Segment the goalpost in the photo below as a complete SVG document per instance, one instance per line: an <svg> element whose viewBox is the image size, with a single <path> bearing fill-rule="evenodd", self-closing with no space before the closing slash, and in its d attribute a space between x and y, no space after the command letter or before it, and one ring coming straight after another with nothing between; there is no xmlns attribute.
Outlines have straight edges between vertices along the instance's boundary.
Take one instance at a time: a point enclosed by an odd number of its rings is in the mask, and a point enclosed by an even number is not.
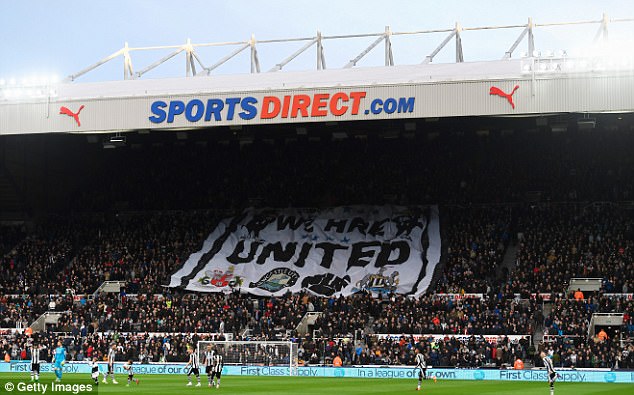
<svg viewBox="0 0 634 395"><path fill-rule="evenodd" d="M266 366L280 366L288 367L288 374L292 376L297 374L298 360L298 344L288 341L199 341L196 347L200 362L202 367L204 356L209 344L213 345L213 350L223 356L223 361L225 365Z"/></svg>

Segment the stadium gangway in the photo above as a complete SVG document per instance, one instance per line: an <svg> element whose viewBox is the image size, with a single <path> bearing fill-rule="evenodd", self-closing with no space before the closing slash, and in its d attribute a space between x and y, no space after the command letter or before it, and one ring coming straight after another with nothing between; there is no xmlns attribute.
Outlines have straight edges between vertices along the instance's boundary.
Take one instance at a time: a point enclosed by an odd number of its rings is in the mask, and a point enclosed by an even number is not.
<svg viewBox="0 0 634 395"><path fill-rule="evenodd" d="M126 282L124 281L104 281L91 296L91 300L95 298L101 293L120 293L121 289L125 288Z"/></svg>
<svg viewBox="0 0 634 395"><path fill-rule="evenodd" d="M623 313L594 313L591 318L588 329L588 340L591 340L596 335L595 326L610 326L619 327L623 325Z"/></svg>
<svg viewBox="0 0 634 395"><path fill-rule="evenodd" d="M552 343L556 341L558 339L564 339L581 340L585 340L583 335L546 335L546 333L543 337L543 342L546 343Z"/></svg>
<svg viewBox="0 0 634 395"><path fill-rule="evenodd" d="M324 41L375 38L373 42L357 55L349 60L342 68L353 68L369 53L382 43L384 48L384 66L394 66L393 41L394 37L423 36L444 33L449 33L440 44L422 60L423 64L432 63L437 55L453 40L455 44L455 63L465 62L463 50L462 33L470 31L502 31L522 29L520 34L509 48L503 52L502 60L510 60L523 40L527 42L526 56L532 58L542 56L536 50L534 34L535 29L584 25L599 25L593 40L587 40L596 43L608 43L608 28L611 24L634 22L634 18L610 18L604 13L600 19L594 20L541 23L535 23L532 18L528 18L527 23L523 24L471 27L464 27L458 22L451 28L432 29L400 32L392 30L390 26L386 26L384 32L340 35L324 35L318 30L315 36L288 38L256 40L254 33L248 40L242 41L212 42L208 43L193 43L188 38L184 44L140 47L130 47L126 41L122 48L97 62L77 72L66 77L65 82L71 82L112 60L123 57L124 79L137 79L179 55L185 54L185 77L208 76L218 68L248 49L250 53L250 73L260 73L261 69L257 46L291 43L303 43L304 45L270 68L269 72L280 71L293 60L314 46L316 50L316 70L326 70ZM144 51L172 51L137 72L133 69L132 53ZM197 49L219 47L235 48L229 53L211 65L206 67ZM628 48L623 48L624 54Z"/></svg>
<svg viewBox="0 0 634 395"><path fill-rule="evenodd" d="M310 325L314 325L317 320L323 313L321 312L311 311L313 312L308 312L304 314L304 315L296 327L296 331L300 334L304 335L309 333L308 329Z"/></svg>
<svg viewBox="0 0 634 395"><path fill-rule="evenodd" d="M39 332L46 331L46 324L58 324L59 320L64 314L64 312L48 311L39 316L34 322L29 325L33 332Z"/></svg>
<svg viewBox="0 0 634 395"><path fill-rule="evenodd" d="M592 292L601 290L602 284L602 278L571 278L568 288L568 292L573 292L578 290L578 289L584 292L588 291Z"/></svg>

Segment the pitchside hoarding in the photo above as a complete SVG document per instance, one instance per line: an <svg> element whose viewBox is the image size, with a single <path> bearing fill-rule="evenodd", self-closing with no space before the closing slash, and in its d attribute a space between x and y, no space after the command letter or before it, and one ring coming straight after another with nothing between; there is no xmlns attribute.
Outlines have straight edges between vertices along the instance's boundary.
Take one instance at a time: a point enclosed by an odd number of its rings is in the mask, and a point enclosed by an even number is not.
<svg viewBox="0 0 634 395"><path fill-rule="evenodd" d="M371 378L376 379L407 379L418 380L418 370L413 367L335 367L307 366L297 368L295 375L301 377ZM434 376L442 380L485 380L508 381L532 381L547 382L547 374L545 370L452 369L440 369L432 368L427 371L429 375ZM590 369L572 370L558 370L558 381L581 383L587 382L610 383L634 383L634 372L626 371L594 370ZM279 366L256 366L226 365L223 369L222 376L290 376L289 367ZM155 374L183 375L186 371L185 363L165 363L132 365L136 375ZM27 377L30 373L30 362L0 362L0 373L12 373L16 378ZM74 373L90 375L91 369L87 363L67 363L64 367L64 373ZM123 363L116 363L115 368L115 375L128 375L122 368ZM43 363L40 370L45 373L52 372L52 363ZM107 367L104 362L100 367L100 371L105 372Z"/></svg>

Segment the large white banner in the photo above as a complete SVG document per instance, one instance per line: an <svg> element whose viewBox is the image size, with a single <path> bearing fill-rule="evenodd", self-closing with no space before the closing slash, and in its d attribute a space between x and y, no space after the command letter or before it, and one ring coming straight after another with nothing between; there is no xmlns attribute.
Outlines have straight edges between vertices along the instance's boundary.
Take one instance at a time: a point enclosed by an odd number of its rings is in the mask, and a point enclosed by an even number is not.
<svg viewBox="0 0 634 395"><path fill-rule="evenodd" d="M476 340L483 339L490 344L497 344L498 341L502 341L506 337L511 343L515 344L524 338L530 340L532 335L487 335L453 334L373 334L373 336L380 340L385 339L394 341L398 341L402 337L408 338L412 337L415 342L427 341L431 338L435 341L449 339L453 338L463 343L468 343L474 336Z"/></svg>
<svg viewBox="0 0 634 395"><path fill-rule="evenodd" d="M188 290L206 292L230 292L234 290L259 295L279 295L304 290L323 296L348 295L361 291L380 293L421 294L428 288L435 268L440 259L441 245L438 208L418 206L348 206L322 210L310 209L248 209L236 217L223 220L207 238L201 250L193 254L171 278L170 287L182 287Z"/></svg>

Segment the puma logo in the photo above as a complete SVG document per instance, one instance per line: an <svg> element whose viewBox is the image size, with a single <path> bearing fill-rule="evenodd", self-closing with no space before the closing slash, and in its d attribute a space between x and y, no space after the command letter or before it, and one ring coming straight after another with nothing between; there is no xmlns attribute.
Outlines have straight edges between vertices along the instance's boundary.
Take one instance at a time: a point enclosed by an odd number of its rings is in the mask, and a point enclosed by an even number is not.
<svg viewBox="0 0 634 395"><path fill-rule="evenodd" d="M81 105L76 113L72 112L71 110L64 106L61 107L60 110L59 114L62 114L70 116L75 119L76 122L78 126L82 126L81 125L79 117L80 112L83 110L84 106L85 105Z"/></svg>
<svg viewBox="0 0 634 395"><path fill-rule="evenodd" d="M493 85L490 89L490 95L497 95L506 98L508 102L509 102L513 109L515 109L515 106L513 101L513 97L512 97L516 90L519 89L519 85L516 85L511 92L511 93L508 94L504 92L500 89L494 86Z"/></svg>

